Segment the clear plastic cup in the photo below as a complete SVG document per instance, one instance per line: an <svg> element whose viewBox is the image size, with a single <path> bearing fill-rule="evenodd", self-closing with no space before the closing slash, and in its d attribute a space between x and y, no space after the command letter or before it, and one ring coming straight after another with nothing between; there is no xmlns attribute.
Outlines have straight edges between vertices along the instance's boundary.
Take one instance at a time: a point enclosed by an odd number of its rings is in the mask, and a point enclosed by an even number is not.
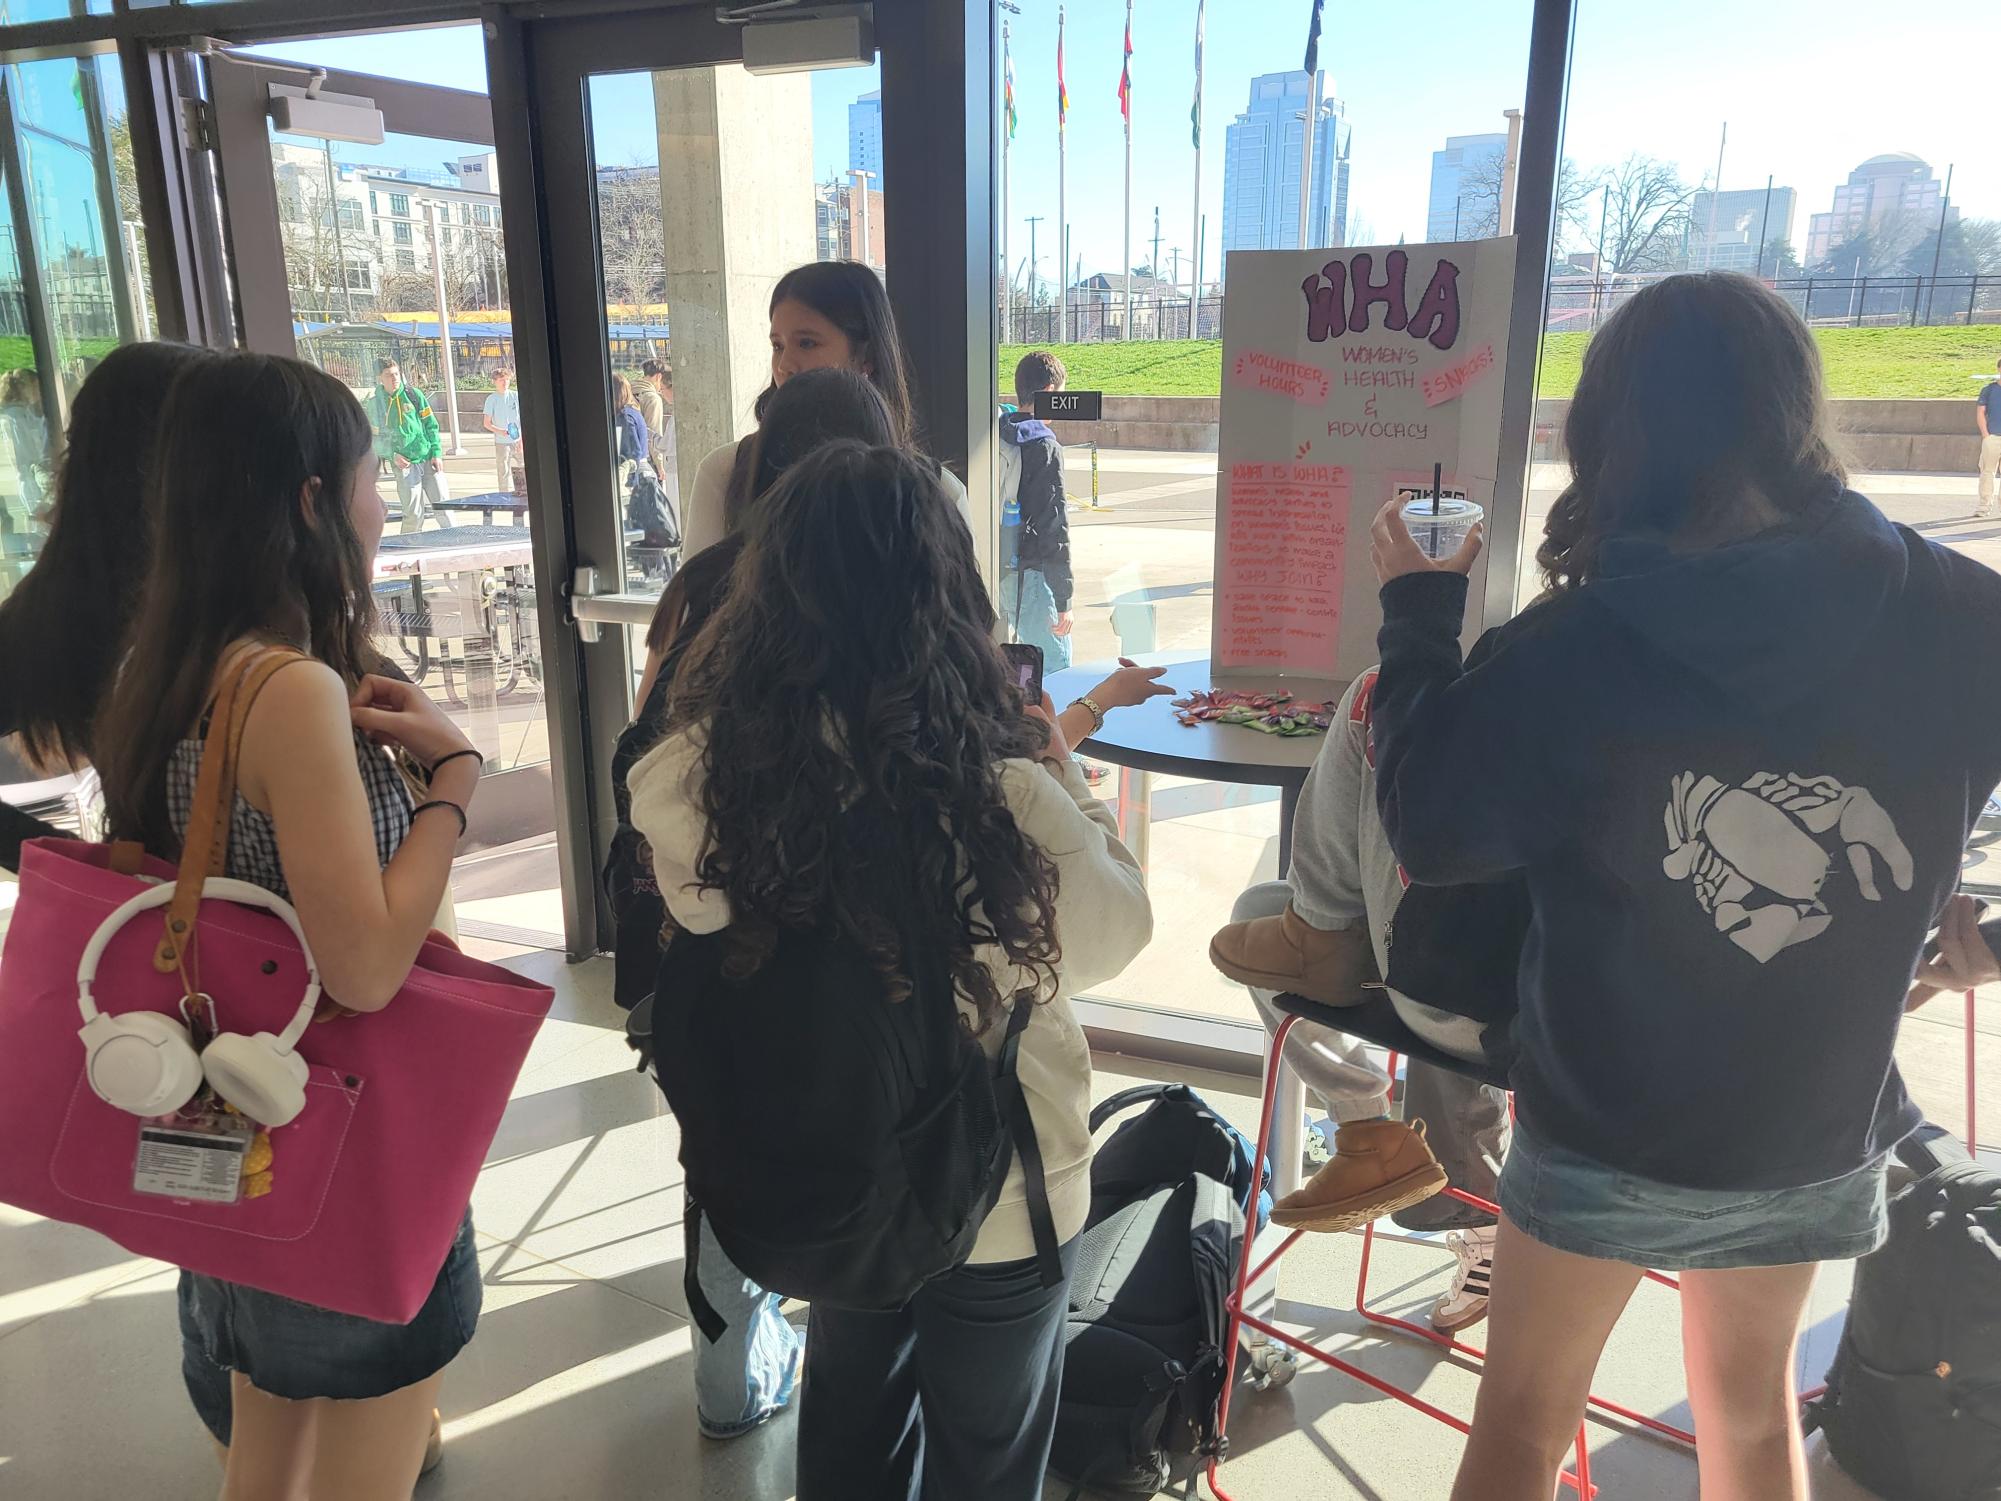
<svg viewBox="0 0 2001 1501"><path fill-rule="evenodd" d="M1456 554L1474 525L1482 521L1485 508L1459 496L1442 496L1434 513L1432 497L1425 495L1411 500L1403 509L1403 518L1411 534L1428 557L1437 560L1448 558Z"/></svg>

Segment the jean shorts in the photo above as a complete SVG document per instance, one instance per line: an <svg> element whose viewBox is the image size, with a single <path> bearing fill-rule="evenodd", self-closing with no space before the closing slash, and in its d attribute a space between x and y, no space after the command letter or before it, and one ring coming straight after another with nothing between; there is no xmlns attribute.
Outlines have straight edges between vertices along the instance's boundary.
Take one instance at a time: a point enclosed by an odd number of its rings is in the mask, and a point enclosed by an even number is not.
<svg viewBox="0 0 2001 1501"><path fill-rule="evenodd" d="M1774 1190L1687 1188L1640 1177L1538 1139L1518 1119L1499 1184L1498 1201L1511 1222L1533 1239L1560 1251L1667 1272L1790 1265L1857 1258L1877 1249L1887 1234L1887 1156L1842 1177L1817 1184Z"/></svg>
<svg viewBox="0 0 2001 1501"><path fill-rule="evenodd" d="M470 1342L482 1307L482 1285L469 1210L424 1305L408 1325L395 1325L341 1313L187 1271L181 1273L178 1292L184 1380L198 1415L219 1443L230 1443L232 1402L230 1372L241 1372L260 1390L280 1398L358 1400L384 1396L438 1373Z"/></svg>

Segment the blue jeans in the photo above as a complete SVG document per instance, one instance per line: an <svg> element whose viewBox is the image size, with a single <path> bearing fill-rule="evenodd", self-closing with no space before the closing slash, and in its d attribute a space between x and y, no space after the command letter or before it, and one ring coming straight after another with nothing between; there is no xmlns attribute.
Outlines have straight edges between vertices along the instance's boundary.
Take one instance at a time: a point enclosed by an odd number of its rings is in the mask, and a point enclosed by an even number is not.
<svg viewBox="0 0 2001 1501"><path fill-rule="evenodd" d="M1072 662L1070 635L1054 635L1058 612L1054 597L1044 574L1035 568L1021 570L1009 569L1003 572L1000 595L1001 612L1014 641L1037 646L1043 651L1046 672L1052 673L1068 668Z"/></svg>
<svg viewBox="0 0 2001 1501"><path fill-rule="evenodd" d="M696 1328L694 1334L697 1422L701 1431L710 1438L725 1439L747 1432L787 1406L793 1399L801 1364L802 1338L780 1315L781 1298L747 1279L727 1257L704 1217L698 1272L702 1291L727 1326L720 1341L712 1343Z"/></svg>

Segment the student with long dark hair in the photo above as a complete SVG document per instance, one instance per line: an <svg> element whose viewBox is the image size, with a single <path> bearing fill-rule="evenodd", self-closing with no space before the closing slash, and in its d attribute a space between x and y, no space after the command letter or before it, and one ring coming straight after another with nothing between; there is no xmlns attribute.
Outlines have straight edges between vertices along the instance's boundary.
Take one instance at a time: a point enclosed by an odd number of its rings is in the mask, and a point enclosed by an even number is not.
<svg viewBox="0 0 2001 1501"><path fill-rule="evenodd" d="M665 913L641 836L632 824L629 777L634 764L663 737L669 717L674 669L725 600L743 543L742 518L787 468L829 441L846 438L878 446L894 443L894 427L883 399L865 378L845 368L806 371L775 392L758 431L747 443L751 461L733 480L725 512L730 532L722 541L688 559L664 590L647 633L648 662L637 692L638 712L615 746L611 770L618 826L604 873L618 932L614 994L628 1008L652 992ZM710 1438L728 1438L748 1432L790 1404L796 1387L802 1342L780 1313L781 1299L748 1279L734 1266L704 1219L699 1271L703 1291L724 1322L723 1337L713 1341L698 1327L694 1333L698 1426Z"/></svg>
<svg viewBox="0 0 2001 1501"><path fill-rule="evenodd" d="M972 544L930 462L905 450L834 443L796 464L749 510L734 585L675 673L668 735L632 773L633 809L672 921L687 932L727 932L736 962L756 968L777 931L854 933L888 993L918 1004L910 976L936 967L951 976L961 1022L997 1057L1008 1029L998 1021L1024 993L1037 1002L1018 1038L1018 1064L1063 1262L1088 1213L1090 1059L1067 996L1117 973L1149 940L1152 916L1140 872L1073 764L1051 717L1027 718L992 639L996 618L979 579ZM1023 1501L1040 1496L1061 1371L1067 1278L1045 1288L1036 1256L1027 1181L1017 1160L980 1231L968 1264L929 1283L897 1314L813 1306L799 1439L800 1501L855 1496L963 1501Z"/></svg>
<svg viewBox="0 0 2001 1501"><path fill-rule="evenodd" d="M1605 1339L1645 1267L1680 1271L1686 1371L1705 1501L1805 1501L1807 1490L1793 1387L1795 1334L1818 1261L1862 1256L1884 1237L1886 1153L1921 1120L1897 1072L1893 1045L1927 933L1955 893L1968 834L2001 769L2001 703L1989 662L2001 631L2001 576L1901 526L1850 489L1833 446L1817 347L1796 314L1770 290L1742 275L1671 276L1634 296L1591 341L1565 430L1573 476L1550 516L1539 558L1549 590L1496 650L1468 670L1458 644L1474 538L1458 557L1434 565L1388 508L1375 523L1375 560L1383 585L1382 670L1374 696L1379 804L1392 845L1413 881L1445 884L1524 874L1535 914L1521 968L1516 1139L1501 1176L1489 1352L1457 1501L1548 1501Z"/></svg>
<svg viewBox="0 0 2001 1501"><path fill-rule="evenodd" d="M38 768L79 770L91 761L94 729L121 660L152 548L153 528L145 504L158 443L160 413L176 375L209 357L207 351L186 345L150 341L122 346L107 353L76 394L56 484L49 532L35 565L0 605L0 731L16 734L27 761ZM0 804L0 867L17 870L20 841L58 832L15 809Z"/></svg>
<svg viewBox="0 0 2001 1501"><path fill-rule="evenodd" d="M126 664L93 739L111 831L168 858L179 852L202 757L203 720L221 685L255 647L284 645L310 658L280 668L256 701L243 733L226 875L274 890L296 908L330 998L353 1012L380 1010L400 991L437 914L482 762L459 729L414 686L373 676L371 562L387 515L374 481L370 425L352 395L335 379L293 359L230 353L185 370L169 395L153 489L157 544ZM287 1495L407 1497L424 1460L443 1369L470 1338L479 1312L480 1284L469 1212L425 1305L408 1325L379 1324L183 1271L178 1300L189 1389L209 1429L229 1446L223 1501ZM394 747L429 772L427 800L417 807L384 747ZM232 1372L230 1407L218 1410L206 1374L219 1366Z"/></svg>
<svg viewBox="0 0 2001 1501"><path fill-rule="evenodd" d="M761 425L779 390L794 376L812 369L843 368L863 374L882 396L893 426L895 443L912 446L917 437L902 345L882 280L872 268L853 260L802 264L779 279L770 300L771 382L755 403L754 413ZM717 448L701 462L683 520L685 556L690 557L727 535L726 502L733 476L750 464L749 438ZM941 471L946 488L962 511L966 504L964 486L947 471Z"/></svg>

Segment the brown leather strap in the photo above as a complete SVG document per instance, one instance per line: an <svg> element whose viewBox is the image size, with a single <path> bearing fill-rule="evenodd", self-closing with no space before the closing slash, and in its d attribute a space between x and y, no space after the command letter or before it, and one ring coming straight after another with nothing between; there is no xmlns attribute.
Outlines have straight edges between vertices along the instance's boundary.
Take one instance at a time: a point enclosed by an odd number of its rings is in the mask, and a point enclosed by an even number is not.
<svg viewBox="0 0 2001 1501"><path fill-rule="evenodd" d="M154 956L156 970L171 973L186 961L192 979L195 919L205 878L224 873L234 808L241 741L251 709L263 687L278 670L305 657L290 648L247 648L225 672L224 681L212 705L189 821L185 831L174 899L166 911L163 936Z"/></svg>

